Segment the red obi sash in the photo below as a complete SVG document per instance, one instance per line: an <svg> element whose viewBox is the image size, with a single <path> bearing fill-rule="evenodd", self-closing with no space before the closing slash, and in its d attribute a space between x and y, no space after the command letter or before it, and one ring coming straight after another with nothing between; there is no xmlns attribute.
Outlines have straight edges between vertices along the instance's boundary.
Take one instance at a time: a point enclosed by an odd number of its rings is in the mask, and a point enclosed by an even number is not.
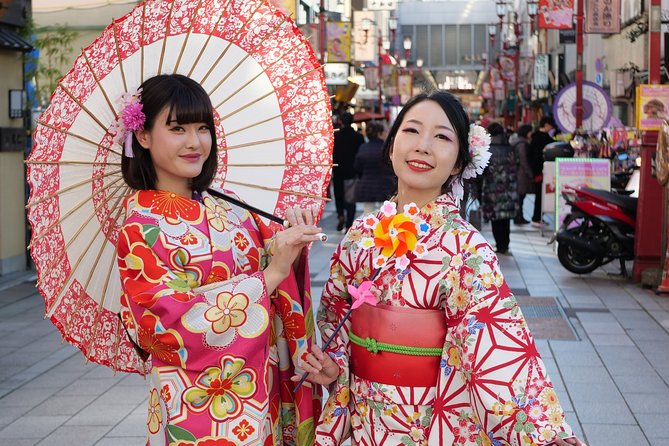
<svg viewBox="0 0 669 446"><path fill-rule="evenodd" d="M351 313L351 354L350 363L352 373L361 378L380 383L400 386L423 387L431 387L436 385L440 367L441 355L447 329L445 313L441 310L417 309L384 305L373 306L364 304Z"/></svg>

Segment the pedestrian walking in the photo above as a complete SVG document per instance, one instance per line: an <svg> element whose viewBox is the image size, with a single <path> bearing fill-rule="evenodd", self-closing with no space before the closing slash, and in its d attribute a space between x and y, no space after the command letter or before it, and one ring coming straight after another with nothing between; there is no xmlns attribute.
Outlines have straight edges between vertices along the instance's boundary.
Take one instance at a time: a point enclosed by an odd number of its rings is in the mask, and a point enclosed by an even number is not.
<svg viewBox="0 0 669 446"><path fill-rule="evenodd" d="M360 145L364 143L364 137L360 134L352 127L353 117L351 113L345 112L340 116L341 126L339 130L335 132L333 151L333 160L334 166L332 172L333 189L337 215L338 219L337 228L338 232L346 227L347 231L352 225L355 218L356 208L355 199L347 200L346 193L347 186L355 189L355 178L354 161ZM353 189L351 192L353 197L355 193Z"/></svg>
<svg viewBox="0 0 669 446"><path fill-rule="evenodd" d="M291 360L299 343L311 342L305 330L305 315L299 311L309 290L303 248L318 239L314 211L291 209L285 215L292 227L274 234L244 209L215 198L206 191L217 170L217 146L213 110L208 94L198 83L182 75L159 75L145 81L121 114L125 127L120 139L126 141L121 164L124 181L137 192L126 199L126 219L118 237L118 263L122 287L120 316L129 335L152 363L149 386L148 442L151 446L173 444L175 438L205 443L246 445L277 444L314 434L311 418L320 410L320 396L307 387L294 397L283 389L292 373ZM307 277L307 282L297 285L296 274ZM293 417L283 417L281 410L291 411ZM279 343L285 350L279 355Z"/></svg>
<svg viewBox="0 0 669 446"><path fill-rule="evenodd" d="M514 224L521 225L527 224L530 222L524 218L523 212L524 200L527 194L534 194L533 183L533 177L529 155L529 142L532 136L532 126L528 124L522 124L509 141L515 152L518 165L517 176L517 189L519 206L518 213L514 220Z"/></svg>
<svg viewBox="0 0 669 446"><path fill-rule="evenodd" d="M354 162L354 168L358 179L356 184L355 201L363 204L363 214L369 214L380 208L381 203L390 197L394 190L394 174L391 167L383 156L383 140L386 128L382 121L370 121L366 127L366 134L368 141L360 146Z"/></svg>
<svg viewBox="0 0 669 446"><path fill-rule="evenodd" d="M534 209L532 220L532 225L540 227L543 225L542 218L542 197L543 165L544 161L543 154L543 150L546 145L554 141L552 135L555 131L556 127L552 117L545 116L540 119L539 127L537 131L533 133L529 147L529 152L530 166L532 170L533 180L533 187L535 196Z"/></svg>
<svg viewBox="0 0 669 446"><path fill-rule="evenodd" d="M508 143L504 128L499 123L492 123L487 129L491 138L490 151L491 155L489 163L483 173L482 198L482 207L484 220L491 222L493 236L496 244L496 253L501 254L507 254L510 241L510 221L518 215L517 172L517 158L514 150Z"/></svg>
<svg viewBox="0 0 669 446"><path fill-rule="evenodd" d="M327 351L340 367L339 377L329 385L330 396L317 427L316 445L340 445L350 434L354 444L377 445L514 445L531 444L582 445L565 420L565 416L520 309L502 275L496 255L481 234L459 216L458 203L464 195L462 180L482 173L488 160L489 136L481 126L471 126L462 105L452 94L439 91L414 97L402 108L385 141L384 150L398 178L397 194L374 216L359 218L332 255L329 279L324 288L318 320L323 339L334 336L334 342ZM314 378L323 378L323 372L313 371ZM340 325L351 309L351 319Z"/></svg>

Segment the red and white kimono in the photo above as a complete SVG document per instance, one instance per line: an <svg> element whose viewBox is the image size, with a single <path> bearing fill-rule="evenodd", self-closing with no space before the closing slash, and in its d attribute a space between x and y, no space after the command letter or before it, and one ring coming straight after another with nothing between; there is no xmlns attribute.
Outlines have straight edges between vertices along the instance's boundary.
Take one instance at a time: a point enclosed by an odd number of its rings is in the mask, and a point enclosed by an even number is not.
<svg viewBox="0 0 669 446"><path fill-rule="evenodd" d="M421 216L430 226L429 232L418 241L427 245L427 253L418 259L409 252L410 266L397 268L392 257L374 281L381 294L378 307L398 312L424 313L425 325L436 310L443 314L445 336L434 349L434 385L407 385L406 381L401 385L362 378L351 371L357 360L353 342L360 342L351 333L351 322L347 322L328 351L343 369L339 379L334 383L317 427L317 445L338 445L351 434L356 445L449 445L533 445L550 443L555 437L565 438L573 435L517 302L501 274L497 258L487 241L467 222L461 218L451 196L446 194L421 209ZM363 249L361 239L372 237L371 232L359 218L338 247L331 260L331 277L325 286L318 321L324 340L329 337L350 306L346 289L349 284L358 285L373 275L372 260L379 255L379 248ZM371 327L380 332L389 331L392 344L414 345L434 332L420 323L420 317L406 326ZM402 360L395 368L380 359L376 367L371 362L370 373L387 376L387 382L397 379L416 363L425 364L411 356L399 355ZM368 339L367 349L376 354L376 341ZM422 365L414 369L416 377L426 375ZM403 331L410 340L391 335ZM352 311L352 320L360 309L364 306Z"/></svg>
<svg viewBox="0 0 669 446"><path fill-rule="evenodd" d="M293 365L311 342L314 330L307 266L283 282L272 296L268 296L262 272L267 262L265 247L271 232L246 211L203 193L200 201L167 192L146 190L129 197L126 204L126 221L119 236L118 260L123 290L121 315L129 334L142 349L150 354L152 363L147 424L149 445L307 445L313 443L314 425L321 408L320 396L307 385L293 395L290 377L295 373Z"/></svg>

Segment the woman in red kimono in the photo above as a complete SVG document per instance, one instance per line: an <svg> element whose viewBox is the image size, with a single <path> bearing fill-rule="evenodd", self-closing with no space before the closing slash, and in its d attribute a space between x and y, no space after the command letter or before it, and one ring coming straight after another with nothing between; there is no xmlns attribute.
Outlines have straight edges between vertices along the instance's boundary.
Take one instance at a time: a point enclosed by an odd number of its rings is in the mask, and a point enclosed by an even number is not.
<svg viewBox="0 0 669 446"><path fill-rule="evenodd" d="M451 445L582 445L565 420L565 416L520 309L502 275L493 249L475 228L460 217L458 205L463 194L462 179L480 175L488 161L490 137L480 126L471 126L459 101L447 92L435 92L414 97L399 113L385 142L385 152L398 178L398 194L377 213L359 218L332 256L330 280L325 284L318 320L324 340L331 336L351 306L347 287L373 280L373 301L354 308L351 317L337 334L327 352L341 368L337 380L330 385L330 395L317 426L316 445L340 445L351 434L355 445ZM372 243L380 235L377 223L404 210L404 221L421 221L416 248L402 255L388 255ZM312 360L311 379L324 381L321 366ZM397 229L391 229L390 236L397 236Z"/></svg>
<svg viewBox="0 0 669 446"><path fill-rule="evenodd" d="M117 136L126 140L121 166L125 182L138 191L127 199L125 223L119 236L118 261L123 288L121 315L130 337L152 359L147 425L149 445L312 445L315 421L320 411L320 396L307 387L292 395L293 363L306 351L313 334L304 246L318 238L313 214L292 209L287 217L295 225L274 235L246 210L214 198L205 191L217 170L217 148L212 105L207 94L197 82L180 75L160 75L147 80L136 93L125 98L125 105L117 125Z"/></svg>

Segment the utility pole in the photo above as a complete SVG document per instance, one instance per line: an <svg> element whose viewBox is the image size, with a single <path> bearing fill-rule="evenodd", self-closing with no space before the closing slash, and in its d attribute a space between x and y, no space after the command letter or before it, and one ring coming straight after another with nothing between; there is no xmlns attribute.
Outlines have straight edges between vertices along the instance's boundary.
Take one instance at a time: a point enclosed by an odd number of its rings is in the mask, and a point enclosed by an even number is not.
<svg viewBox="0 0 669 446"><path fill-rule="evenodd" d="M325 7L325 0L320 0L319 17L319 39L320 59L321 65L325 65L326 32Z"/></svg>
<svg viewBox="0 0 669 446"><path fill-rule="evenodd" d="M583 118L583 69L584 23L584 0L576 0L577 4L576 27L576 70L575 79L576 87L575 122L576 131L578 131L582 128Z"/></svg>

